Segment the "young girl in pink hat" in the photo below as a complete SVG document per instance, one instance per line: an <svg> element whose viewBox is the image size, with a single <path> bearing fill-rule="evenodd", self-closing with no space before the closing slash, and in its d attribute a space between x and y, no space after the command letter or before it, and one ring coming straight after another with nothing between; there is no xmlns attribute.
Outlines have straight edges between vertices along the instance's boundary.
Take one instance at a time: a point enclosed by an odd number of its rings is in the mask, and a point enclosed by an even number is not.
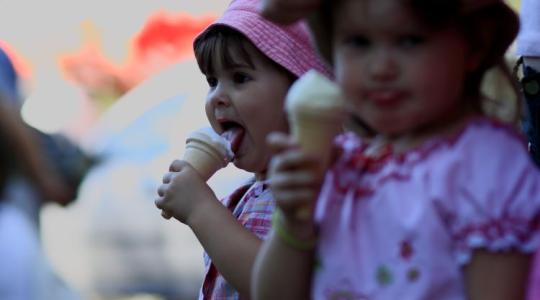
<svg viewBox="0 0 540 300"><path fill-rule="evenodd" d="M345 96L350 114L363 122L376 133L369 143L354 133L343 134L335 140L336 156L321 185L312 167L317 161L301 152L293 139L283 134L270 134L269 141L275 152L269 172L270 185L278 206L272 232L261 248L254 270L253 293L255 299L523 299L527 280L530 254L539 245L540 173L529 157L524 139L512 127L490 117L482 110L487 99L481 95L479 86L485 70L499 63L518 30L518 19L514 12L501 1L493 0L416 0L412 1L384 0L322 1L320 11L312 18L319 50L333 64L337 81ZM316 199L316 208L312 220L297 219L298 211Z"/></svg>
<svg viewBox="0 0 540 300"><path fill-rule="evenodd" d="M249 299L251 270L257 252L271 225L271 214L275 206L274 199L268 188L266 174L271 154L265 140L268 133L273 131L288 132L288 126L283 106L285 96L291 84L308 70L315 69L329 76L329 69L317 56L310 42L308 31L304 23L300 22L287 26L278 26L260 17L257 10L260 1L248 0L238 0L232 2L221 18L199 35L194 42L195 55L201 71L205 75L209 88L205 106L208 119L214 130L230 141L236 167L254 173L255 177L253 181L239 188L228 197L219 201L205 182L200 179L189 165L181 160L171 163L171 172L165 175L156 204L166 215L170 215L191 227L206 251L205 256L206 272L199 299Z"/></svg>

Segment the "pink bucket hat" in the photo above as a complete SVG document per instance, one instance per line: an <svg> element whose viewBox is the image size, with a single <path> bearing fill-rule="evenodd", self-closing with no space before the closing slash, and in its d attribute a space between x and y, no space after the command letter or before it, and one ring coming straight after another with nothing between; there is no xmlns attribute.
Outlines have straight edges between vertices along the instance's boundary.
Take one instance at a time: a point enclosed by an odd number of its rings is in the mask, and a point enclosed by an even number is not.
<svg viewBox="0 0 540 300"><path fill-rule="evenodd" d="M273 61L299 77L311 69L314 69L328 77L332 77L332 73L330 67L320 59L311 41L310 34L307 25L302 21L286 26L277 25L265 19L258 13L259 9L260 0L233 0L227 9L220 18L203 31L204 32L216 26L225 26L233 28L243 34L247 39L253 43L256 48ZM197 40L202 34L201 32L195 40L195 44Z"/></svg>

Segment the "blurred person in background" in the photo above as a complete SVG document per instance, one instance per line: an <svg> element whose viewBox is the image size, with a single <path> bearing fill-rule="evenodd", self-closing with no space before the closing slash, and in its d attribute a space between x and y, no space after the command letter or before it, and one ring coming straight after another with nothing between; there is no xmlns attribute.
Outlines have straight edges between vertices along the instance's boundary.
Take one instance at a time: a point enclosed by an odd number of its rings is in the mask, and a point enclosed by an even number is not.
<svg viewBox="0 0 540 300"><path fill-rule="evenodd" d="M0 275L0 299L78 299L77 295L56 275L43 251L40 234L40 212L44 204L53 202L65 207L76 198L78 187L85 173L93 161L75 145L61 135L49 135L27 125L22 119L20 113L22 102L17 73L8 55L0 47L0 94L1 116L0 137L1 141L0 152L0 251L1 266L5 268Z"/></svg>
<svg viewBox="0 0 540 300"><path fill-rule="evenodd" d="M0 299L11 300L49 300L78 299L77 294L72 290L59 278L51 267L42 249L39 230L39 214L41 206L47 202L54 202L64 205L70 202L72 198L70 192L65 184L43 157L38 145L31 132L24 124L16 111L8 103L7 97L0 94L0 251L0 264L2 268L0 275Z"/></svg>
<svg viewBox="0 0 540 300"><path fill-rule="evenodd" d="M321 4L321 0L263 0L260 9L261 15L270 20L277 23L286 25L308 16L312 13L316 11Z"/></svg>
<svg viewBox="0 0 540 300"><path fill-rule="evenodd" d="M41 148L44 157L51 165L65 183L69 196L67 202L59 203L63 205L66 205L76 198L79 186L84 176L92 165L97 164L97 157L92 157L82 150L83 149L61 133L52 134L43 132L25 123L31 133ZM24 101L24 97L19 86L20 84L18 75L11 59L4 50L0 47L0 93L4 95L5 100L3 101L11 107L15 113L20 114Z"/></svg>

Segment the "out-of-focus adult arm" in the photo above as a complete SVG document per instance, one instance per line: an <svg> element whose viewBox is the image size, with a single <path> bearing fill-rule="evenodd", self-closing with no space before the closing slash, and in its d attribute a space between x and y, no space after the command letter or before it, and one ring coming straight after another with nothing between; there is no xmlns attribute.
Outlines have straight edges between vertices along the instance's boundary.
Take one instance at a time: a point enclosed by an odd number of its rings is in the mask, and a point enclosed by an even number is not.
<svg viewBox="0 0 540 300"><path fill-rule="evenodd" d="M261 14L266 18L277 23L284 24L289 24L299 20L305 17L318 8L322 0L263 0L261 4Z"/></svg>

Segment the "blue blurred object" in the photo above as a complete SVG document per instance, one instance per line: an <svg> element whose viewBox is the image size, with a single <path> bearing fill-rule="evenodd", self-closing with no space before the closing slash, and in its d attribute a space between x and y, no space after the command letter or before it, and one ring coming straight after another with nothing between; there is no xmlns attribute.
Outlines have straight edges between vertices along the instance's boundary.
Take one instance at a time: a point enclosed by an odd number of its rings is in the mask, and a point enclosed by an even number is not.
<svg viewBox="0 0 540 300"><path fill-rule="evenodd" d="M523 92L527 108L526 117L523 123L524 130L528 137L529 141L529 147L532 157L536 164L540 167L540 72L528 66L524 66L524 76L522 80ZM527 87L532 86L534 87Z"/></svg>
<svg viewBox="0 0 540 300"><path fill-rule="evenodd" d="M15 104L20 105L20 96L18 88L18 77L16 73L15 69L10 59L4 50L0 48L0 93L7 97L9 101L11 101Z"/></svg>

